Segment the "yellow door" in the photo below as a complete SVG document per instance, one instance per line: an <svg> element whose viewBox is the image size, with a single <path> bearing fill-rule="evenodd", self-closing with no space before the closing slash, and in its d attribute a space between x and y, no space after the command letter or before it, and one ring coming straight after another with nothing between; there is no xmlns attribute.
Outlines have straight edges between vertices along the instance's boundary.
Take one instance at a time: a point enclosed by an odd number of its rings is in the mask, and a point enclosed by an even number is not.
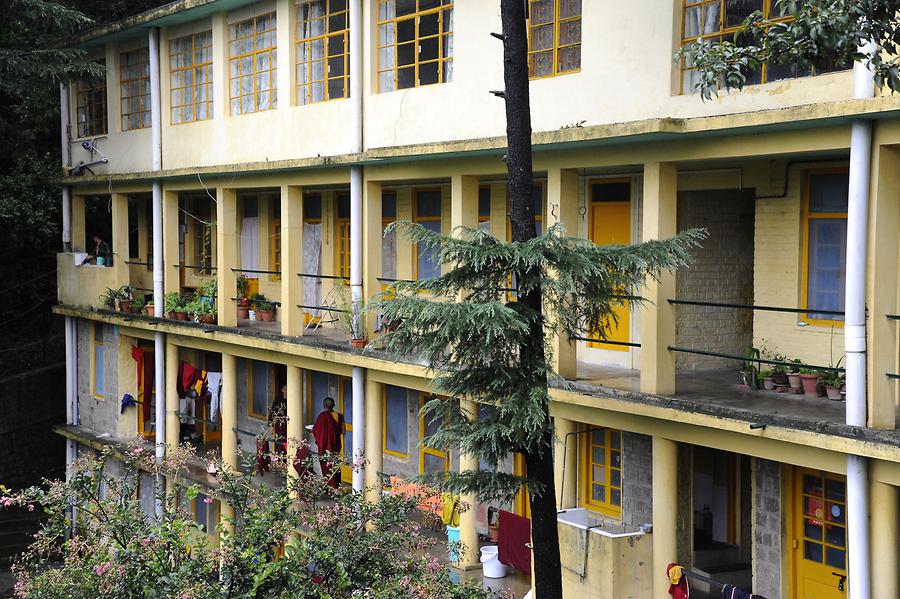
<svg viewBox="0 0 900 599"><path fill-rule="evenodd" d="M530 500L527 485L523 485L514 500L514 511L517 515L525 517L530 519L531 515L530 506ZM514 453L514 473L516 476L525 477L527 473L526 465L524 457L521 453Z"/></svg>
<svg viewBox="0 0 900 599"><path fill-rule="evenodd" d="M795 599L845 599L847 584L846 547L847 539L846 516L846 482L843 476L797 468L795 472L793 500L794 505L793 532L793 542L795 581Z"/></svg>
<svg viewBox="0 0 900 599"><path fill-rule="evenodd" d="M596 245L627 244L631 243L631 209L630 200L621 202L607 202L593 203L591 207L590 223L591 229L591 239ZM630 304L626 302L614 309L616 320L608 321L607 339L611 341L624 342L630 342ZM605 343L589 343L589 347L618 351L630 351L628 346ZM591 337L599 336L595 332Z"/></svg>

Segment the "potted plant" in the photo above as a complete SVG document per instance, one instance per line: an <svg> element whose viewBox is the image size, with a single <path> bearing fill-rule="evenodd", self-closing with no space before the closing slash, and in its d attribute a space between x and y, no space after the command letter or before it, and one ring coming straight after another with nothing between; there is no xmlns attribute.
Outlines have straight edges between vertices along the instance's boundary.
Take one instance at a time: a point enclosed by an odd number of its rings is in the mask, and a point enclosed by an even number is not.
<svg viewBox="0 0 900 599"><path fill-rule="evenodd" d="M147 296L141 296L136 298L132 301L130 312L134 314L141 314L146 304Z"/></svg>
<svg viewBox="0 0 900 599"><path fill-rule="evenodd" d="M823 374L822 383L825 388L826 396L832 400L839 401L843 399L842 389L845 383L845 377L844 373L836 371L829 371Z"/></svg>
<svg viewBox="0 0 900 599"><path fill-rule="evenodd" d="M801 383L804 395L812 397L819 397L825 394L824 393L821 388L821 372L815 369L807 368L800 368L800 375Z"/></svg>
<svg viewBox="0 0 900 599"><path fill-rule="evenodd" d="M187 313L185 309L185 299L177 292L170 292L165 294L164 299L165 302L164 309L169 319L177 320L187 320Z"/></svg>
<svg viewBox="0 0 900 599"><path fill-rule="evenodd" d="M216 324L217 316L215 307L204 295L196 294L186 306L185 309L192 318L196 321L205 324Z"/></svg>
<svg viewBox="0 0 900 599"><path fill-rule="evenodd" d="M741 386L757 390L760 386L760 373L757 360L761 358L760 350L751 346L745 354L745 359L741 372L740 370L741 380Z"/></svg>
<svg viewBox="0 0 900 599"><path fill-rule="evenodd" d="M775 390L776 386L775 384L774 373L772 369L764 369L760 371L759 376L762 380L763 385L763 389L768 390Z"/></svg>
<svg viewBox="0 0 900 599"><path fill-rule="evenodd" d="M252 308L256 313L258 321L274 321L275 303L270 300L263 294L259 293L254 293L250 299Z"/></svg>
<svg viewBox="0 0 900 599"><path fill-rule="evenodd" d="M247 294L249 284L247 277L243 274L238 276L236 285L237 291L237 319L247 319L250 317L249 313L251 309L251 304Z"/></svg>
<svg viewBox="0 0 900 599"><path fill-rule="evenodd" d="M788 383L790 386L792 393L799 394L803 393L803 389L800 374L801 369L800 367L801 363L799 359L795 359L790 361L796 365L789 369L787 373Z"/></svg>
<svg viewBox="0 0 900 599"><path fill-rule="evenodd" d="M362 349L366 347L368 341L363 330L359 330L361 323L361 319L354 318L353 311L352 297L349 288L346 284L342 283L339 289L339 305L338 320L343 330L347 333L350 338L350 343L352 348Z"/></svg>
<svg viewBox="0 0 900 599"><path fill-rule="evenodd" d="M103 294L98 297L102 302L103 307L110 310L115 310L117 299L118 301L118 290L111 288L107 288Z"/></svg>
<svg viewBox="0 0 900 599"><path fill-rule="evenodd" d="M124 284L116 290L117 302L117 309L121 312L131 313L131 306L133 302L133 288L128 284Z"/></svg>

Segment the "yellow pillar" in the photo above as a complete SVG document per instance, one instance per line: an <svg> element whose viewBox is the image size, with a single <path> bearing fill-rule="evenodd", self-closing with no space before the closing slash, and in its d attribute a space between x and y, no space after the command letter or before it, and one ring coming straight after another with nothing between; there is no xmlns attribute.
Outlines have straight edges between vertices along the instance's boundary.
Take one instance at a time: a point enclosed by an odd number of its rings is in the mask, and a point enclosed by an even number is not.
<svg viewBox="0 0 900 599"><path fill-rule="evenodd" d="M287 476L289 480L298 478L298 474L292 465L293 459L303 438L303 410L301 369L295 366L287 365L287 429L288 447L287 451L288 461L288 469Z"/></svg>
<svg viewBox="0 0 900 599"><path fill-rule="evenodd" d="M121 193L112 193L111 197L112 217L112 238L110 241L113 254L113 263L117 268L121 265L127 267L124 263L129 258L128 203L128 195Z"/></svg>
<svg viewBox="0 0 900 599"><path fill-rule="evenodd" d="M677 531L676 518L678 502L677 493L677 443L669 440L654 436L652 440L652 512L653 516L652 549L653 561L652 565L654 589L652 595L655 599L669 599L668 590L669 584L665 569L668 563L677 562Z"/></svg>
<svg viewBox="0 0 900 599"><path fill-rule="evenodd" d="M578 197L579 193L577 171L572 169L549 168L548 173L548 185L547 204L544 208L544 222L547 229L559 223L565 227L565 234L571 236L577 235L578 219ZM576 379L577 359L576 361L577 348L576 344L558 334L554 334L551 340L551 346L553 353L553 364L558 374L564 378L572 380ZM552 310L554 306L546 305L545 310Z"/></svg>
<svg viewBox="0 0 900 599"><path fill-rule="evenodd" d="M234 472L238 472L239 462L237 442L238 436L235 430L237 426L237 361L236 356L222 353L222 387L220 401L222 435L221 439L222 467ZM234 519L234 508L222 500L220 524L223 530L230 527L225 518Z"/></svg>
<svg viewBox="0 0 900 599"><path fill-rule="evenodd" d="M478 204L479 182L477 177L465 175L451 175L451 199L450 226L451 230L461 226L473 229L477 228L478 222Z"/></svg>
<svg viewBox="0 0 900 599"><path fill-rule="evenodd" d="M554 475L558 509L576 508L577 498L577 461L579 442L579 437L577 433L577 422L559 417L554 417L555 434L554 465Z"/></svg>
<svg viewBox="0 0 900 599"><path fill-rule="evenodd" d="M384 395L385 391L383 384L374 380L370 376L366 378L366 441L365 491L367 502L374 503L380 501L381 495L381 480L379 474L383 468Z"/></svg>
<svg viewBox="0 0 900 599"><path fill-rule="evenodd" d="M675 309L667 300L675 297L675 273L670 271L661 272L658 280L650 280L640 294L647 300L641 318L641 359L640 386L643 393L670 395L675 392L675 355L666 348L675 343ZM677 184L677 166L671 163L647 163L644 168L643 226L642 241L671 238L676 232Z"/></svg>
<svg viewBox="0 0 900 599"><path fill-rule="evenodd" d="M490 185L491 197L490 230L491 234L498 239L505 241L507 238L507 215L508 211L507 202L507 188L506 183L494 183Z"/></svg>
<svg viewBox="0 0 900 599"><path fill-rule="evenodd" d="M479 564L479 550L478 535L476 525L476 497L471 494L465 494L460 497L461 503L469 507L460 514L460 541L462 546L458 561L455 566L464 570L472 568ZM468 454L460 454L459 459L459 469L460 473L479 470L479 461L477 456ZM469 419L474 420L478 418L478 405L473 400L463 399L459 401L461 410Z"/></svg>
<svg viewBox="0 0 900 599"><path fill-rule="evenodd" d="M303 214L302 187L283 185L281 189L281 280L281 304L280 311L281 331L283 335L299 336L303 334L303 310L297 306L302 303L302 280L298 275L302 272Z"/></svg>
<svg viewBox="0 0 900 599"><path fill-rule="evenodd" d="M898 581L898 533L898 490L895 486L872 480L870 490L871 538L871 555L875 556L877 566L871 569L873 589L877 589L877 595L885 597L900 597L900 581Z"/></svg>
<svg viewBox="0 0 900 599"><path fill-rule="evenodd" d="M217 297L218 315L218 323L222 326L236 327L237 323L236 305L232 298L236 297L236 273L231 269L238 266L238 253L240 249L240 241L237 231L238 210L236 193L234 189L218 188L216 193L217 201L217 233L216 238L218 267L217 265L218 286Z"/></svg>
<svg viewBox="0 0 900 599"><path fill-rule="evenodd" d="M168 448L174 448L178 446L180 435L180 420L177 413L180 407L177 386L179 354L179 349L177 345L170 343L166 343L166 370L165 374L166 394L166 437L165 442ZM174 478L166 478L167 494L174 495L177 491L177 486Z"/></svg>
<svg viewBox="0 0 900 599"><path fill-rule="evenodd" d="M868 327L867 349L868 427L883 429L895 429L895 401L898 382L885 376L886 373L897 373L898 323L886 320L886 314L898 314L898 244L896 232L900 221L900 209L896 200L896 191L900 186L900 152L891 147L877 146L873 154L870 198L871 202L869 225L870 230L868 251L870 268L868 272L867 295L869 299L870 321L874 326Z"/></svg>
<svg viewBox="0 0 900 599"><path fill-rule="evenodd" d="M87 251L86 238L86 229L85 196L73 194L71 198L72 205L71 206L72 247L74 252L83 252Z"/></svg>
<svg viewBox="0 0 900 599"><path fill-rule="evenodd" d="M366 181L363 187L363 259L362 263L363 273L363 299L367 302L381 291L381 283L378 279L382 274L382 245L383 233L382 202L382 186L380 181ZM364 329L369 340L374 339L376 333L375 328L376 324L374 314L368 313L364 315L365 320Z"/></svg>
<svg viewBox="0 0 900 599"><path fill-rule="evenodd" d="M179 194L175 191L164 190L162 206L163 228L164 271L164 289L165 293L180 292L181 280L181 272L179 268ZM152 227L152 221L147 225Z"/></svg>

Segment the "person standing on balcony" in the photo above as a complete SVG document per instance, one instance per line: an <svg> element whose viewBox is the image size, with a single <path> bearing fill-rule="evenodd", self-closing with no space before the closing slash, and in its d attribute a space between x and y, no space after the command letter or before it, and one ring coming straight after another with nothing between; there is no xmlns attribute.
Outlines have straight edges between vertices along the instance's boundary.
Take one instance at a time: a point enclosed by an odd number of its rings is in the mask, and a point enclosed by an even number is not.
<svg viewBox="0 0 900 599"><path fill-rule="evenodd" d="M322 473L328 480L328 485L334 488L338 488L340 472L340 463L327 461L327 453L340 454L342 450L342 444L346 429L343 415L334 410L335 402L331 397L326 397L323 402L324 410L319 414L313 427L313 435L317 445Z"/></svg>

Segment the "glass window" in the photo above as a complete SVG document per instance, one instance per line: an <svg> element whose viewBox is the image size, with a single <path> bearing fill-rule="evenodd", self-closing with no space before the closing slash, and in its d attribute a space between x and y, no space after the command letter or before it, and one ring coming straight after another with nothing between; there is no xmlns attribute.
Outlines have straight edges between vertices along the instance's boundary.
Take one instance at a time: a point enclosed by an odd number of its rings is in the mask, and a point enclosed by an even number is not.
<svg viewBox="0 0 900 599"><path fill-rule="evenodd" d="M129 52L125 52L120 55L120 88L121 110L121 127L123 131L151 127L150 85L149 62L149 50L145 48Z"/></svg>
<svg viewBox="0 0 900 599"><path fill-rule="evenodd" d="M453 68L453 0L377 0L378 74L378 89L383 92L451 81Z"/></svg>
<svg viewBox="0 0 900 599"><path fill-rule="evenodd" d="M396 232L392 232L383 234L382 243L382 271L381 276L385 279L396 279L397 275L397 253ZM384 191L382 194L382 221L383 227L386 227L397 219L397 197L395 191Z"/></svg>
<svg viewBox="0 0 900 599"><path fill-rule="evenodd" d="M176 124L204 120L213 118L213 77L212 32L207 31L170 40L170 111L172 124Z"/></svg>
<svg viewBox="0 0 900 599"><path fill-rule="evenodd" d="M616 518L621 517L622 484L621 431L610 429L593 429L582 435L582 454L585 486L583 495L585 504L591 509Z"/></svg>
<svg viewBox="0 0 900 599"><path fill-rule="evenodd" d="M384 449L387 453L402 457L406 457L408 453L408 426L407 389L390 385L385 385L384 435Z"/></svg>
<svg viewBox="0 0 900 599"><path fill-rule="evenodd" d="M274 398L275 388L274 372L272 367L269 363L252 360L249 363L249 382L248 386L249 404L249 416L260 419L267 419L270 397Z"/></svg>
<svg viewBox="0 0 900 599"><path fill-rule="evenodd" d="M421 449L420 462L420 473L427 474L437 474L449 471L450 464L448 454L441 449L430 446L427 441L428 437L436 433L443 424L443 418L439 415L432 413L427 416L420 414L420 445ZM428 396L422 393L420 397L421 406L435 398L432 396Z"/></svg>
<svg viewBox="0 0 900 599"><path fill-rule="evenodd" d="M229 25L229 81L232 115L239 115L277 108L277 53L276 14L273 12Z"/></svg>
<svg viewBox="0 0 900 599"><path fill-rule="evenodd" d="M844 308L847 230L847 215L849 180L847 172L814 172L808 174L806 181L807 201L805 215L806 254L805 287L806 308L842 312ZM842 321L844 316L810 312L805 315L806 320Z"/></svg>
<svg viewBox="0 0 900 599"><path fill-rule="evenodd" d="M76 85L76 109L77 135L80 138L107 134L107 86L105 76L92 81L79 81ZM105 66L105 61L98 61L101 65Z"/></svg>
<svg viewBox="0 0 900 599"><path fill-rule="evenodd" d="M845 494L846 484L844 479L838 479L829 474L816 472L802 472L801 501L803 549L804 559L825 565L846 572L846 505Z"/></svg>
<svg viewBox="0 0 900 599"><path fill-rule="evenodd" d="M442 231L441 215L442 207L442 195L440 190L424 190L415 192L415 222L429 230L438 233ZM426 248L416 243L416 275L418 280L422 280L439 277L441 273L441 267L438 248Z"/></svg>
<svg viewBox="0 0 900 599"><path fill-rule="evenodd" d="M529 52L528 56L529 72L532 79L579 71L581 67L581 48L582 26L581 20L582 0L529 0Z"/></svg>
<svg viewBox="0 0 900 599"><path fill-rule="evenodd" d="M349 16L347 0L302 0L297 9L296 54L297 102L301 105L341 98L349 97Z"/></svg>
<svg viewBox="0 0 900 599"><path fill-rule="evenodd" d="M140 259L140 250L139 246L140 234L140 226L139 224L142 201L136 198L128 197L128 256L130 260Z"/></svg>

